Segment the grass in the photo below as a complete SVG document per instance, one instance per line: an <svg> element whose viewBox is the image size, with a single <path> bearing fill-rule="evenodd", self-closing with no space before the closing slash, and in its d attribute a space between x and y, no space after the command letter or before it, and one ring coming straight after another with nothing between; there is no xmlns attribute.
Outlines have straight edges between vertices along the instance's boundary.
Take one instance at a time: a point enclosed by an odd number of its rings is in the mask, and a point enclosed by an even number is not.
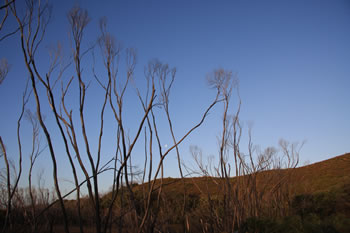
<svg viewBox="0 0 350 233"><path fill-rule="evenodd" d="M346 189L350 184L350 152L330 159L305 166L296 168L291 175L291 179L289 180L295 188L295 194L311 193L323 192ZM200 195L201 191L205 192L209 191L213 195L220 193L220 190L217 190L217 183L221 182L219 178L207 177L196 177L192 178L184 178L186 193ZM163 190L170 193L174 192L183 193L184 189L183 182L180 178L163 178ZM278 172L282 175L291 170L285 169L283 170L272 170L259 173L257 177L259 183L264 185L267 181L266 178L274 175ZM142 185L137 185L134 190L142 190ZM161 181L157 179L155 187L159 187ZM235 182L236 178L231 178L231 182Z"/></svg>

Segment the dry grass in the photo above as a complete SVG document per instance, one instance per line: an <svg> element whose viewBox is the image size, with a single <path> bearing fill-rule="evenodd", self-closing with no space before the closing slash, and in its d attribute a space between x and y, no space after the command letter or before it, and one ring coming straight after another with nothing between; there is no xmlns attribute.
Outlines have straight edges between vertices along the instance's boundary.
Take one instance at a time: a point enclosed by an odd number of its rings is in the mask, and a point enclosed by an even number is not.
<svg viewBox="0 0 350 233"><path fill-rule="evenodd" d="M334 190L345 189L350 183L350 152L330 159L294 169L292 172L290 169L280 170L272 170L259 173L257 177L259 183L264 184L267 182L268 177L284 175L287 172L291 172L291 179L289 180L295 188L296 194L321 192L325 192ZM193 194L197 195L203 192L207 193L208 191L214 195L220 193L220 190L217 190L218 184L221 182L219 178L207 177L196 177L194 178L185 178L185 188L187 194ZM184 189L183 180L176 178L163 178L163 191L168 193L183 193ZM138 190L142 189L142 185L139 185L134 188ZM160 185L160 180L157 180L156 187ZM232 182L235 182L236 178L232 178Z"/></svg>

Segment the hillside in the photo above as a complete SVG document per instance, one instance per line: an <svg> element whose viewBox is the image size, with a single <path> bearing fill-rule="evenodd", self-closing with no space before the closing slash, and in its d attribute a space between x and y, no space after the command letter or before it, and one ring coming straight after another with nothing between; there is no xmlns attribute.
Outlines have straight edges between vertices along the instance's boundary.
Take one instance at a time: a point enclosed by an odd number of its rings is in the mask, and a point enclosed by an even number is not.
<svg viewBox="0 0 350 233"><path fill-rule="evenodd" d="M258 174L257 177L261 183L266 183L263 178L285 175L286 172L290 172L291 177L289 180L295 188L296 194L310 193L308 194L342 189L347 190L350 185L350 153L340 155L327 160L296 168L292 172L291 169L285 170L279 170L265 171ZM220 190L216 190L217 184L220 183L220 179L211 177L196 177L192 178L185 178L184 181L187 194L198 194L209 191L210 193L215 194L220 192ZM164 178L163 181L164 191L173 192L182 192L184 188L182 179L177 178ZM160 180L157 179L156 186L160 184ZM236 178L232 178L232 182L234 183ZM141 188L140 186L135 189Z"/></svg>
<svg viewBox="0 0 350 233"><path fill-rule="evenodd" d="M151 207L161 222L171 223L178 227L185 221L191 228L190 232L221 232L225 227L224 222L233 223L232 216L237 218L234 223L239 232L350 232L350 152L330 159L294 169L285 169L269 170L243 176L230 178L229 180L211 177L197 177L181 179L177 178L166 178L156 181L152 197L153 203ZM135 185L133 189L141 212L150 183L146 183L142 185ZM158 196L160 186L162 189L161 196ZM185 229L179 230L173 232L181 232Z"/></svg>
<svg viewBox="0 0 350 233"><path fill-rule="evenodd" d="M136 213L140 216L150 216L153 226L146 226L151 228L157 226L159 232L233 232L226 229L233 229L237 232L257 232L261 233L274 232L297 232L304 233L309 232L346 233L350 231L350 152L324 161L293 169L287 169L269 170L243 176L226 179L210 177L197 177L181 179L177 178L167 178L156 180L152 195L148 196L150 183L132 185L132 195L126 187L120 188L113 206L113 221L110 226L115 229L111 232L130 232L118 230L122 223L125 229L133 229L134 223L131 218L132 214ZM44 229L52 228L56 232L63 232L63 219L58 205L53 205L38 219L44 232L50 232ZM92 232L94 221L91 203L88 198L84 196L81 200L81 210L84 226L88 232ZM66 200L65 202L72 232L78 232L77 200ZM29 208L15 210L18 215L16 229L23 230L13 232L26 232L25 223L22 213L26 214ZM106 214L111 200L111 192L101 196L101 210ZM4 221L5 212L3 212L0 221ZM37 206L38 210L42 207Z"/></svg>
<svg viewBox="0 0 350 233"><path fill-rule="evenodd" d="M307 166L301 167L296 169L296 180L301 182L301 184L307 186L305 192L313 192L328 191L336 189L347 189L350 183L350 152L330 159L312 164Z"/></svg>

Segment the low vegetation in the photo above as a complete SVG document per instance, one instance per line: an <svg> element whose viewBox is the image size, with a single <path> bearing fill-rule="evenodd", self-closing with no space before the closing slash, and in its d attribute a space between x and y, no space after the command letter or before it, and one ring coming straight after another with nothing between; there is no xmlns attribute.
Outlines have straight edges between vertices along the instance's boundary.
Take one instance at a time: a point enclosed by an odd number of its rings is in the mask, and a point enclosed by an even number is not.
<svg viewBox="0 0 350 233"><path fill-rule="evenodd" d="M288 185L295 188L286 206L287 211L280 215L272 204L264 204L256 216L247 214L242 220L240 226L232 226L232 230L242 232L350 232L350 181L348 177L350 166L350 154L345 154L325 161L302 167L297 168ZM216 177L195 177L191 178L164 178L155 182L155 188L151 199L159 204L151 207L150 216L156 216L149 224L146 229L151 232L222 232L225 228L222 221L229 216L235 216L231 211L225 210L224 193L220 191L224 181ZM45 210L50 203L48 190L39 190L35 191L37 203L35 206L36 212L41 214L34 221L28 195L28 190L19 190L16 194L13 202L12 225L13 232L28 232L31 225L35 222L36 232L62 232L63 216L57 203ZM130 195L126 187L121 189L113 208L113 217L108 232L133 232L137 230L133 224L133 211L137 211L140 215L146 211L146 196L145 191L150 183L133 185L134 202L136 206L132 206ZM87 197L81 199L81 219L87 232L93 229L95 222L92 208ZM76 211L76 200L65 201L70 228L74 232L79 232L79 217ZM106 210L112 200L112 193L107 193L101 197L101 206L102 212ZM276 174L282 171L271 170L257 175L258 179L266 179L267 175L263 173ZM242 177L230 178L232 188ZM2 209L0 222L4 225L5 219L5 209ZM158 191L161 187L163 190L158 200ZM264 182L259 182L261 186L265 186ZM269 192L270 199L274 195ZM271 203L268 199L263 203ZM282 209L283 203L278 203ZM184 206L184 195L186 199ZM54 195L51 201L55 200Z"/></svg>

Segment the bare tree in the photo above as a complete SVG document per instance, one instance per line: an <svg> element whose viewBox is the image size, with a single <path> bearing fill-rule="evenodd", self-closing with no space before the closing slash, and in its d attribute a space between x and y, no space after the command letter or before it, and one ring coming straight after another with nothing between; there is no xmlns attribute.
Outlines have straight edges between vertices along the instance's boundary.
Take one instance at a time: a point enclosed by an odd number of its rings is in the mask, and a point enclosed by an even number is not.
<svg viewBox="0 0 350 233"><path fill-rule="evenodd" d="M201 120L191 128L178 140L173 137L174 144L168 148L164 148L159 135L156 120L156 116L154 111L152 108L150 117L148 118L148 125L150 129L150 138L152 138L153 131L156 136L156 138L160 159L155 172L148 188L147 199L145 206L145 211L138 232L142 232L145 231L144 227L147 226L153 229L157 214L157 210L154 217L150 215L150 210L155 203L156 210L159 208L163 182L162 167L163 169L163 161L170 152L175 149L197 128L202 125L209 112L217 103L221 101L219 97L219 93L218 92L213 101L202 115ZM170 116L168 108L169 104L169 97L170 89L175 78L175 69L168 69L168 65L164 65L156 61L149 64L146 71L146 77L148 81L152 85L152 89L154 89L155 81L159 79L160 89L162 94L160 103L165 109L166 114L169 114L167 117L171 129L171 123ZM156 202L152 205L152 195L155 190L158 190ZM166 77L170 72L170 84L166 87ZM144 107L144 111L146 111L145 105L139 91L138 93L141 102ZM160 183L156 188L157 178L160 172L161 176ZM152 170L150 168L149 173L149 177L151 177ZM173 132L170 128L170 134L174 136ZM149 153L152 154L151 144Z"/></svg>
<svg viewBox="0 0 350 233"><path fill-rule="evenodd" d="M53 176L56 193L60 201L60 204L64 218L65 231L69 233L67 216L58 181L57 170L57 163L55 151L50 133L43 119L43 114L41 108L42 107L37 86L37 79L46 89L50 89L49 71L46 75L46 80L40 74L36 65L35 55L39 46L42 42L51 13L49 5L46 3L42 5L40 1L29 0L31 1L26 1L26 14L22 19L18 14L16 4L15 2L9 6L19 26L21 38L21 46L25 64L31 81L33 93L35 98L36 108L36 112L40 125L44 132L48 145L51 157L53 168Z"/></svg>
<svg viewBox="0 0 350 233"><path fill-rule="evenodd" d="M9 71L10 67L10 66L5 58L1 58L3 59L0 59L0 86L6 77Z"/></svg>
<svg viewBox="0 0 350 233"><path fill-rule="evenodd" d="M216 185L218 190L221 190L219 195L214 194L210 189L204 190L199 188L202 195L207 197L208 208L204 208L199 214L203 232L233 232L238 229L247 218L252 217L282 217L287 215L289 206L293 191L289 181L299 161L299 152L302 145L294 144L290 144L283 140L280 141L280 150L270 147L260 151L258 146L254 145L252 138L251 128L248 129L248 145L246 154L243 152L240 145L242 134L242 124L239 116L241 107L241 101L238 86L238 81L230 71L226 71L222 69L218 69L208 76L209 85L218 91L222 99L223 108L222 119L222 131L219 139L218 164L212 172L209 164L204 164L202 160L202 153L200 149L193 147L191 152L202 176L208 177L207 183ZM236 96L236 100L232 101L233 96ZM234 108L233 102L236 102L236 108Z"/></svg>
<svg viewBox="0 0 350 233"><path fill-rule="evenodd" d="M176 155L178 168L184 188L182 211L184 230L190 231L189 214L186 210L186 182L181 159L180 146L188 136L204 123L210 111L220 102L223 107L217 161L217 165L206 164L201 160L202 151L194 146L191 151L200 170L197 174L203 174L208 182L206 190L201 188L200 192L206 197L207 205L200 218L204 232L233 232L250 216L259 217L262 213L272 216L286 215L291 192L288 182L291 172L282 172L282 168L295 168L298 163L299 147L281 141L280 146L283 157L278 159L278 149L270 148L261 151L253 143L250 129L248 133L248 145L246 154L241 149L242 125L239 117L241 106L237 77L231 72L223 69L214 70L208 77L209 84L215 91L214 97L198 118L182 135L177 135L171 111L171 94L176 78L176 69L156 60L151 61L145 68L146 85L142 89L138 88L135 77L136 61L136 50L129 48L123 50L114 37L107 31L107 22L104 18L100 22L100 36L90 45L86 46L85 36L90 20L88 12L76 6L67 14L70 27L71 40L71 60L65 63L61 56L60 44L48 54L49 65L45 67L39 64L37 53L43 40L50 15L50 6L40 1L27 0L25 15L20 15L15 1L6 1L7 7L16 19L19 29L24 62L29 75L36 108L35 113L27 112L27 117L32 125L32 150L30 154L29 175L28 179L33 233L37 230L37 220L51 209L58 205L63 216L65 232L70 232L68 211L72 211L64 200L74 192L76 196L75 208L72 212L77 213L80 233L85 231L84 221L89 219L96 233L111 231L117 223L120 233L130 226L130 232L145 232L162 231L166 226L167 218L161 215L168 210L163 207L170 201L165 192L164 162L173 150ZM43 131L52 163L52 176L54 183L56 199L48 203L48 195L38 189L42 199L47 201L44 208L37 208L36 193L31 178L35 163L41 151L38 134L39 130ZM11 180L11 170L6 148L0 136L0 142L7 173L7 221L10 221L12 201L21 173L21 162L22 156L19 130L28 94L23 97L23 107L18 126L19 163L16 181ZM67 194L61 193L58 172L57 158L58 152L62 153L69 162L75 187ZM142 173L142 192L135 187L134 181L137 174L135 163L135 147L144 142L144 167ZM94 80L98 85L100 96L93 96L101 102L94 112L96 118L94 126L88 124L90 85ZM131 87L139 102L139 114L136 121L131 121L125 110L128 106L128 92ZM101 194L99 179L101 174L108 171L112 173L112 189L107 202ZM96 72L95 63L90 71L84 65L88 54L92 55L94 63L96 49L99 49L104 67L103 71ZM113 131L113 155L107 154L104 148L106 139L105 134L106 130ZM8 71L9 65L5 62L1 64L0 85ZM172 144L164 147L163 133L167 133L172 140ZM266 203L277 207L277 203L287 203L272 211L266 211ZM44 120L44 112L55 121L49 128ZM209 187L212 183L221 191L220 195L210 193ZM160 121L163 116L167 123L166 131L160 129ZM55 147L57 141L63 142L64 149L63 153ZM87 186L87 198L82 198L81 187ZM268 174L270 169L281 170L278 176ZM106 127L106 117L113 120L113 126ZM72 104L68 96L72 93L78 93ZM88 135L91 129L95 129L98 135ZM67 69L71 64L73 68L72 74L68 74ZM52 127L58 132L58 137L53 137ZM45 105L49 105L49 113L43 111ZM268 182L261 182L263 174ZM89 72L94 79L89 80ZM135 131L130 131L131 124ZM89 214L83 213L88 209ZM6 223L4 229L10 224Z"/></svg>
<svg viewBox="0 0 350 233"><path fill-rule="evenodd" d="M37 230L37 221L36 217L38 201L39 197L38 196L38 191L41 192L41 188L40 187L37 189L33 188L32 181L32 175L34 166L40 154L44 151L45 147L43 148L41 147L40 138L40 128L38 120L36 116L30 110L26 110L24 117L25 115L25 117L29 122L32 128L32 143L31 147L32 147L29 157L30 161L30 164L28 174L28 190L30 198L31 213L29 223L31 226L31 232L36 232ZM39 186L40 184L40 179L39 181Z"/></svg>
<svg viewBox="0 0 350 233"><path fill-rule="evenodd" d="M18 172L16 172L15 165L13 165L13 169L14 174L11 174L10 162L7 154L6 147L1 136L0 137L1 155L3 156L6 167L6 171L7 187L7 200L6 213L5 222L3 226L3 232L5 232L9 223L11 229L11 216L12 204L12 200L14 196L17 191L18 184L21 177L22 171L22 151L21 134L20 136L21 128L21 124L23 116L25 112L26 106L29 100L30 94L28 91L28 81L25 90L22 96L22 105L20 115L17 121L17 134L18 156L18 167L17 165ZM11 175L15 175L15 178L13 182L11 182Z"/></svg>
<svg viewBox="0 0 350 233"><path fill-rule="evenodd" d="M4 4L1 4L0 6L0 10L5 10L5 13L1 21L0 26L0 31L1 31L4 25L6 20L9 15L9 9L8 9L11 4L14 3L14 0L8 1L9 0L5 0Z"/></svg>
<svg viewBox="0 0 350 233"><path fill-rule="evenodd" d="M43 119L42 105L44 101L50 106L51 112L64 144L66 154L71 166L77 195L77 208L80 224L80 231L83 232L80 196L80 186L86 182L89 199L94 215L95 232L106 232L110 224L115 201L120 193L126 191L128 195L128 207L125 211L131 213L133 223L141 233L153 227L157 218L157 211L150 215L151 208L159 208L161 200L162 184L156 188L156 181L160 173L163 179L163 161L172 150L176 149L180 173L182 174L178 145L184 141L189 135L203 123L210 110L220 101L218 93L198 122L177 140L175 136L169 110L169 95L175 76L175 69L171 70L165 65L158 63L150 63L146 77L148 84L146 97L141 97L141 93L137 88L137 92L143 112L140 116L134 135L130 135L127 129L129 123L124 117L125 95L129 85L133 80L136 61L136 52L132 49L125 49L126 70L124 79L118 72L120 50L112 35L107 32L105 19L100 22L101 35L98 41L107 75L102 78L93 71L95 79L103 90L103 99L99 113L99 129L97 149L94 155L87 132L88 126L85 119L86 98L88 91L89 82L82 72L82 61L85 55L95 48L89 47L84 51L82 42L85 30L90 20L86 11L78 7L73 8L68 14L72 37L72 54L75 73L67 82L62 79L66 67L58 69L60 62L60 47L53 51L50 56L50 64L44 75L38 67L35 55L44 37L50 11L49 6L38 1L27 1L27 14L22 18L18 15L15 2L10 8L20 28L22 50L25 64L29 74L36 105L36 114L40 127L44 133L53 165L53 176L56 194L62 211L66 232L69 232L68 221L64 200L65 196L61 194L58 178L58 171L54 143L49 130ZM136 144L139 140L141 133L145 127L150 134L151 139L155 133L156 141L149 140L149 155L153 154L153 143L158 148L159 158L158 165L150 157L148 175L150 184L145 199L145 210L141 213L132 187L134 171L132 161L132 155ZM109 107L114 118L117 130L116 135L115 156L105 164L101 164L103 143L104 121L107 106ZM108 164L114 160L114 173L113 186L110 205L102 211L98 180L98 175L102 172L109 169ZM153 110L155 106L162 106L165 111L169 124L170 133L173 139L173 146L163 149L157 125L157 113ZM73 108L68 107L66 96L75 86L79 94L78 105L79 121L75 122L73 116ZM39 152L38 147L32 151L31 159L30 174ZM43 212L36 214L30 180L29 182L33 216L38 217ZM61 80L61 90L60 101L58 105L55 88ZM46 100L40 94L38 85L46 91ZM156 93L158 89L161 96L161 103L156 102ZM78 172L82 172L84 176L84 181L79 183ZM152 195L157 190L157 201L153 204ZM33 139L37 134L37 124L33 128ZM171 80L168 85L166 75L171 73ZM83 143L79 144L77 140L82 135ZM154 176L152 174L154 165L156 165ZM86 156L88 163L84 162L84 154ZM29 119L33 120L34 116L30 115Z"/></svg>

